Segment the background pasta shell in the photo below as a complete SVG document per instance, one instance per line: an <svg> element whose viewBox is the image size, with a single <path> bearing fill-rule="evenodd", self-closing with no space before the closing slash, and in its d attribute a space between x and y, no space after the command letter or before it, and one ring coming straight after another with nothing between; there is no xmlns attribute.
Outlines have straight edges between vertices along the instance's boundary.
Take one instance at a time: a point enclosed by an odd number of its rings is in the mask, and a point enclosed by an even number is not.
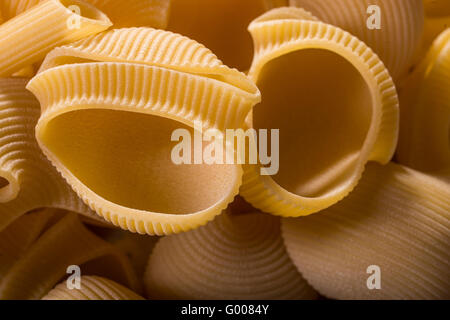
<svg viewBox="0 0 450 320"><path fill-rule="evenodd" d="M291 5L303 8L317 17L322 21L344 29L357 37L371 47L384 63L395 81L406 75L409 68L413 65L415 57L420 51L424 22L424 10L422 0L317 0L313 1L307 0L290 0ZM372 6L377 6L380 10L380 29L372 29L368 27L368 21L371 15L377 12L368 9Z"/></svg>
<svg viewBox="0 0 450 320"><path fill-rule="evenodd" d="M282 224L282 232L288 252L294 263L305 278L314 288L327 297L337 299L449 299L450 292L450 184L446 181L394 164L383 166L370 163L361 182L352 194L341 202L319 214L295 219L283 219ZM371 286L378 284L373 276L379 276L381 289L377 289ZM374 274L373 267L378 268L380 273Z"/></svg>
<svg viewBox="0 0 450 320"><path fill-rule="evenodd" d="M111 280L102 277L94 276L82 276L80 279L81 288L74 290L68 289L66 282L63 282L59 284L46 295L41 300L144 300L142 297L129 289Z"/></svg>
<svg viewBox="0 0 450 320"><path fill-rule="evenodd" d="M389 162L396 148L398 129L398 98L394 84L386 68L373 51L352 35L334 26L320 22L307 12L292 8L292 17L285 20L286 12L269 20L269 13L254 22L248 27L255 41L255 56L249 75L259 87L264 98L253 111L249 125L255 129L279 130L279 150L272 150L272 164L279 159L278 172L269 172L263 165L244 165L244 174L241 195L250 203L259 209L276 215L296 217L317 212L337 202L349 194L358 182L367 162L374 161L385 164ZM273 157L279 151L279 158Z"/></svg>
<svg viewBox="0 0 450 320"><path fill-rule="evenodd" d="M212 222L201 228L182 234L162 238L156 245L148 263L145 279L145 284L148 297L160 299L314 299L316 294L303 279L289 260L281 239L279 218L259 213L235 215L224 214L218 217Z"/></svg>
<svg viewBox="0 0 450 320"><path fill-rule="evenodd" d="M434 42L425 58L406 82L400 95L401 103L401 120L399 146L397 152L397 160L403 164L418 170L430 172L437 171L450 167L450 81L450 27L440 35Z"/></svg>

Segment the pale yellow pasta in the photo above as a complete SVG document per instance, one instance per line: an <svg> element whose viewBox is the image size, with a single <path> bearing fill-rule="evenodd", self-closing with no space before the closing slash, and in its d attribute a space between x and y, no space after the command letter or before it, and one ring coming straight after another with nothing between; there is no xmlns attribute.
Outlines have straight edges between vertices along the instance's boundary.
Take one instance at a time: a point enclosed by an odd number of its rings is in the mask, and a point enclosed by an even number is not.
<svg viewBox="0 0 450 320"><path fill-rule="evenodd" d="M35 6L23 13L0 25L0 46L2 49L0 52L0 76L4 77L9 76L23 67L43 59L48 52L56 46L75 41L87 36L106 30L112 24L107 17L93 6L78 0L47 0ZM80 16L68 9L74 6L78 6L81 11Z"/></svg>
<svg viewBox="0 0 450 320"><path fill-rule="evenodd" d="M38 75L31 80L27 88L35 94L41 103L42 113L36 129L37 138L43 151L82 199L101 216L116 225L133 232L162 235L186 231L204 224L222 212L238 192L241 181L242 169L240 164L175 164L171 156L172 150L178 143L170 138L176 129L185 129L193 138L195 121L205 128L224 129L243 127L246 115L261 98L258 89L245 75L224 65L204 46L174 33L147 28L131 28L111 31L52 51L44 62ZM234 149L227 144L223 153L233 153Z"/></svg>
<svg viewBox="0 0 450 320"><path fill-rule="evenodd" d="M76 290L69 290L65 281L59 284L46 295L41 300L144 300L142 297L125 287L111 280L97 276L83 276L80 278L81 288Z"/></svg>
<svg viewBox="0 0 450 320"><path fill-rule="evenodd" d="M112 22L115 28L129 27L134 26L146 26L164 29L167 25L170 4L171 0L134 0L130 1L118 0L81 0L93 5L98 9L105 13ZM0 12L3 8L7 20L46 0L2 0L0 7Z"/></svg>
<svg viewBox="0 0 450 320"><path fill-rule="evenodd" d="M266 11L274 7L287 4L287 1L271 0L217 0L213 1L209 0L171 0L168 30L182 34L200 42L213 51L225 64L243 71L247 70L250 66L253 53L252 43L251 38L246 29L249 23L255 18Z"/></svg>
<svg viewBox="0 0 450 320"><path fill-rule="evenodd" d="M95 235L83 226L77 215L69 213L58 221L41 235L29 248L18 261L14 263L5 276L0 279L0 299L4 300L13 299L40 299L67 275L67 268L72 265L79 266L82 274L100 274L115 280L122 284L135 289L139 289L139 284L129 261L126 256L113 246ZM16 238L27 237L26 233L15 233Z"/></svg>
<svg viewBox="0 0 450 320"><path fill-rule="evenodd" d="M249 28L255 43L255 56L249 75L258 86L263 97L262 102L254 110L247 124L256 129L278 129L280 133L279 150L279 171L274 175L261 175L260 165L244 165L244 174L241 195L254 206L266 212L283 216L299 216L314 213L332 205L348 195L358 182L367 162L374 161L381 163L389 162L395 150L398 131L398 99L394 84L387 70L373 51L362 42L343 30L318 21L311 15L298 9L292 8L293 12L290 18L285 18L286 12L272 20L268 14L254 21Z"/></svg>
<svg viewBox="0 0 450 320"><path fill-rule="evenodd" d="M290 0L290 4L307 10L324 22L337 26L349 32L367 44L382 60L396 82L404 76L415 61L415 57L420 51L424 22L424 12L422 0L314 0Z"/></svg>
<svg viewBox="0 0 450 320"><path fill-rule="evenodd" d="M434 42L425 58L407 81L400 95L401 107L401 120L399 146L397 152L397 160L403 164L421 171L438 171L450 167L450 27L440 35Z"/></svg>
<svg viewBox="0 0 450 320"><path fill-rule="evenodd" d="M2 128L0 135L0 231L23 214L36 209L46 207L61 208L78 212L100 221L106 222L89 210L64 181L42 153L36 142L34 129L40 113L38 101L25 88L28 79L18 78L1 78L0 83L0 123Z"/></svg>
<svg viewBox="0 0 450 320"><path fill-rule="evenodd" d="M148 297L152 299L227 299L231 300L252 299L313 299L317 297L313 289L309 286L295 269L288 257L281 236L279 218L257 212L241 215L223 214L205 226L189 232L162 238L156 245L149 260L144 280Z"/></svg>
<svg viewBox="0 0 450 320"><path fill-rule="evenodd" d="M375 164L369 165L360 183L352 194L341 202L316 215L294 219L283 219L282 232L289 254L298 269L309 283L324 296L336 299L450 299L450 186L449 181L426 175L408 168L392 163L386 166Z"/></svg>

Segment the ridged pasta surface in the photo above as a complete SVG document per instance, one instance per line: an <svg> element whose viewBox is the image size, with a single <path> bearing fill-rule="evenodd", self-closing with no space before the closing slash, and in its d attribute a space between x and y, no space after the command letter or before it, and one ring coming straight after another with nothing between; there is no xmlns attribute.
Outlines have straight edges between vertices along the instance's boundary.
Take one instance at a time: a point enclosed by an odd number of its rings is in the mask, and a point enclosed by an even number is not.
<svg viewBox="0 0 450 320"><path fill-rule="evenodd" d="M259 209L278 215L295 217L317 212L343 199L356 185L368 160L383 163L389 162L395 150L398 132L398 99L394 84L387 70L372 50L352 35L336 27L317 21L315 17L300 9L293 8L290 17L286 18L286 11L279 15L279 8L270 20L270 12L248 26L255 43L255 55L249 75L258 86L263 97L262 103L252 111L249 125L256 129L278 129L280 133L279 171L272 175L261 175L260 165L245 165L241 193L246 200Z"/></svg>
<svg viewBox="0 0 450 320"><path fill-rule="evenodd" d="M36 142L34 129L39 116L39 104L32 94L25 89L28 79L18 78L1 78L0 83L0 121L2 129L0 133L0 177L4 180L0 189L0 231L20 216L30 211L44 207L65 209L81 213L95 219L105 222L92 212L75 194L45 157Z"/></svg>
<svg viewBox="0 0 450 320"><path fill-rule="evenodd" d="M424 25L424 10L422 0L314 0L290 0L290 5L300 7L310 12L322 21L339 27L349 32L367 44L382 60L396 81L403 77L414 62L415 56L419 53ZM367 26L378 21L372 21L378 14L379 7L379 29ZM377 6L374 11L373 6Z"/></svg>
<svg viewBox="0 0 450 320"><path fill-rule="evenodd" d="M65 282L59 284L46 295L41 300L143 300L143 298L127 288L111 280L102 277L94 276L84 276L80 278L81 289L68 289L68 288Z"/></svg>
<svg viewBox="0 0 450 320"><path fill-rule="evenodd" d="M303 279L289 260L281 239L279 218L259 213L253 213L237 216L226 214L220 216L204 227L185 233L162 238L156 245L150 257L147 267L145 278L146 291L149 298L163 299L314 299L316 295Z"/></svg>
<svg viewBox="0 0 450 320"><path fill-rule="evenodd" d="M93 34L106 30L111 24L110 20L101 12L91 5L77 0L66 0L62 2L59 0L48 0L42 2L17 16L0 25L0 46L2 49L0 52L0 76L4 77L9 76L20 69L40 60L54 47L75 41L87 36ZM76 5L80 7L85 14L84 16L76 14L68 9L72 5Z"/></svg>
<svg viewBox="0 0 450 320"><path fill-rule="evenodd" d="M284 219L282 223L282 233L290 256L298 269L309 283L322 294L330 298L339 299L450 299L450 184L445 180L423 174L396 164L384 166L370 163L361 182L352 194L341 202L317 215L295 219ZM370 290L368 284L374 284L370 278L374 271L367 269L372 266L378 267L381 288Z"/></svg>

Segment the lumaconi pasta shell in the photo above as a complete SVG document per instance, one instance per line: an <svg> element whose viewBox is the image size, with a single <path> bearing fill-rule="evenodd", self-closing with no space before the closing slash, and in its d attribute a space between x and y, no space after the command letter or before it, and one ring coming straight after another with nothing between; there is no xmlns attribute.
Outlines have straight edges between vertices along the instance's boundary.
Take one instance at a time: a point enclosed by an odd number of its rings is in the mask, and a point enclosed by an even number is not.
<svg viewBox="0 0 450 320"><path fill-rule="evenodd" d="M105 30L112 25L108 18L94 7L88 4L78 0L47 0L35 6L18 16L0 25L0 46L2 49L0 52L0 76L9 76L24 67L40 60L54 47L78 40L89 35L97 33ZM67 9L71 5L76 5L80 7L85 15L81 16Z"/></svg>
<svg viewBox="0 0 450 320"><path fill-rule="evenodd" d="M158 299L312 299L316 298L316 293L303 279L289 260L284 247L280 232L280 218L258 213L239 215L223 214L207 225L189 232L162 238L156 245L150 257L144 279L148 297Z"/></svg>
<svg viewBox="0 0 450 320"><path fill-rule="evenodd" d="M372 50L352 35L336 27L316 21L313 16L303 12L307 19L282 19L255 21L248 27L255 41L255 56L249 75L259 87L263 96L262 103L255 108L249 122L256 129L280 129L279 171L275 176L261 175L260 165L244 165L244 174L241 195L254 206L266 212L283 216L301 216L319 211L343 199L356 185L368 160L385 164L390 161L396 147L398 131L398 99L394 84L386 68Z"/></svg>
<svg viewBox="0 0 450 320"><path fill-rule="evenodd" d="M380 58L384 63L392 76L396 81L406 75L420 49L424 23L424 10L422 0L314 0L290 0L290 4L307 10L324 22L337 26L349 32L367 44ZM368 27L372 15L376 14L376 11L369 10L369 7L376 5L380 10L380 29L372 29Z"/></svg>
<svg viewBox="0 0 450 320"><path fill-rule="evenodd" d="M171 0L171 6L167 29L187 36L203 44L214 52L225 64L236 68L245 72L250 67L253 51L251 38L246 29L249 23L255 18L266 11L278 6L287 5L287 0L214 0L214 3L210 0Z"/></svg>
<svg viewBox="0 0 450 320"><path fill-rule="evenodd" d="M253 106L260 101L260 93L254 84L242 73L224 66L210 50L190 39L170 32L146 28L130 28L110 31L55 50L48 55L37 76L30 81L28 88L40 99L42 114L36 129L38 141L44 152L83 200L93 209L107 220L128 230L135 232L161 235L185 231L203 224L212 219L223 210L238 192L241 181L242 169L240 165L208 165L204 166L176 165L170 160L171 134L176 129L192 130L197 121L206 129L214 128L224 132L226 128L243 128L245 118ZM87 135L74 137L79 142L74 148L88 146L93 135L101 145L95 147L76 162L77 157L87 150L79 150L69 157L70 150L55 149L63 147L50 137L69 135L81 130ZM112 158L120 158L112 170L94 177L91 172L99 171L97 167L108 170L112 168L103 164ZM142 127L132 131L128 137L134 144L124 140L125 135L119 124L135 127L138 122ZM73 116L72 120L52 133L54 125ZM86 118L95 132L86 132L91 129L77 119L77 115ZM116 152L115 140L132 155ZM105 126L93 125L96 114L103 116L97 120ZM103 140L101 134L112 133L116 137ZM98 147L106 151L99 155L95 154ZM150 156L158 165L152 169ZM226 152L235 152L228 143ZM116 122L116 129L111 128ZM93 157L89 162L86 157Z"/></svg>
<svg viewBox="0 0 450 320"><path fill-rule="evenodd" d="M0 177L2 181L0 192L0 232L13 221L22 215L33 210L46 207L66 209L84 214L90 217L106 223L86 206L69 187L42 153L36 142L34 128L39 117L39 104L32 94L25 89L28 79L20 78L1 78L0 83L0 124L2 129L0 133Z"/></svg>
<svg viewBox="0 0 450 320"><path fill-rule="evenodd" d="M338 204L317 215L293 219L282 219L282 233L290 256L298 269L309 283L322 294L328 297L338 299L450 299L450 184L446 181L392 163L386 166L375 164L369 165L359 185L351 195ZM381 290L369 289L370 285L376 285L376 279L370 276L380 277ZM373 273L378 266L380 273Z"/></svg>
<svg viewBox="0 0 450 320"><path fill-rule="evenodd" d="M435 40L426 57L407 81L400 95L401 101L401 120L399 146L397 152L397 160L403 164L421 171L436 171L450 167L450 63L450 28L445 31Z"/></svg>
<svg viewBox="0 0 450 320"><path fill-rule="evenodd" d="M241 184L242 168L238 164L214 165L176 165L171 158L171 151L176 143L171 142L171 134L181 128L193 134L193 129L183 123L190 125L197 119L207 124L217 120L219 128L229 119L228 126L239 125L234 118L241 108L251 108L250 95L241 89L213 79L163 68L129 63L86 63L74 65L65 65L44 71L31 80L27 87L39 98L43 110L36 129L36 136L43 151L82 199L101 216L116 225L133 232L162 235L184 231L204 224L222 212L237 193Z"/></svg>
<svg viewBox="0 0 450 320"><path fill-rule="evenodd" d="M5 277L0 280L0 299L40 299L67 275L67 268L72 265L79 266L82 274L98 273L116 280L123 284L135 289L139 289L139 284L130 263L124 254L123 254L110 244L96 236L82 225L77 215L70 213L57 222L45 232L11 268ZM27 234L15 234L16 237L23 237Z"/></svg>
<svg viewBox="0 0 450 320"><path fill-rule="evenodd" d="M142 297L129 289L111 280L97 276L82 276L80 279L81 288L76 290L68 288L65 282L59 284L46 295L41 300L144 300Z"/></svg>

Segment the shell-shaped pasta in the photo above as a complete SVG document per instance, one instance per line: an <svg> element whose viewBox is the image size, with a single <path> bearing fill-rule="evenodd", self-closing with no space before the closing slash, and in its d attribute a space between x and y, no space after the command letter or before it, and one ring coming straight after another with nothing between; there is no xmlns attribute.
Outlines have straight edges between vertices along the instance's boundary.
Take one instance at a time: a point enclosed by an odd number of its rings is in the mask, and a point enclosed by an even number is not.
<svg viewBox="0 0 450 320"><path fill-rule="evenodd" d="M79 266L82 274L100 274L115 280L134 289L139 289L139 284L129 261L124 254L112 245L96 236L82 225L77 215L70 213L58 221L39 237L20 259L15 263L0 281L0 299L40 299L65 277L68 266L74 265ZM16 233L15 237L27 237L26 233Z"/></svg>
<svg viewBox="0 0 450 320"><path fill-rule="evenodd" d="M37 212L29 213L19 218L12 223L0 233L0 279L5 277L10 268L23 256L34 242L41 234L46 226L50 223L51 218L56 214L56 210L52 209L44 209Z"/></svg>
<svg viewBox="0 0 450 320"><path fill-rule="evenodd" d="M281 238L279 218L259 213L251 213L242 215L235 215L223 214L207 225L189 232L162 238L156 245L149 259L144 280L148 297L158 299L285 299L316 299L316 294L295 269L288 257Z"/></svg>
<svg viewBox="0 0 450 320"><path fill-rule="evenodd" d="M290 4L307 10L324 22L337 26L349 32L367 44L380 58L384 63L395 81L403 77L414 62L415 56L419 53L424 25L424 10L422 0L314 0L290 0ZM379 29L376 23L379 22Z"/></svg>
<svg viewBox="0 0 450 320"><path fill-rule="evenodd" d="M385 164L390 161L396 147L398 131L398 99L394 84L386 68L373 51L354 36L336 27L315 20L313 16L303 12L306 19L282 19L255 21L248 27L255 41L255 57L249 74L258 86L263 96L262 103L254 109L248 125L256 129L279 130L279 151L279 158L272 155L272 166L278 160L279 171L262 173L260 165L244 165L244 174L241 195L254 206L263 211L278 215L294 217L314 213L332 205L348 195L357 183L368 160Z"/></svg>
<svg viewBox="0 0 450 320"><path fill-rule="evenodd" d="M282 1L276 0L216 0L213 2L209 0L171 0L171 6L168 25L167 29L187 36L203 44L214 52L225 64L246 72L250 66L253 54L252 40L247 31L247 26L252 20L266 11L274 7L288 4L286 0Z"/></svg>
<svg viewBox="0 0 450 320"><path fill-rule="evenodd" d="M144 300L142 297L129 289L111 280L97 276L82 276L80 279L81 288L76 290L70 290L65 282L59 284L46 295L41 300Z"/></svg>
<svg viewBox="0 0 450 320"><path fill-rule="evenodd" d="M9 76L24 67L40 60L54 47L75 41L87 36L106 30L112 24L107 17L93 6L78 0L47 0L33 7L20 15L15 17L0 25L0 46L2 49L0 52L0 76L4 77ZM78 15L67 8L73 5L80 7L84 15Z"/></svg>
<svg viewBox="0 0 450 320"><path fill-rule="evenodd" d="M282 219L282 233L290 256L298 269L309 283L322 294L328 297L338 299L449 299L450 295L450 184L446 181L394 164L383 166L370 163L361 182L352 194L341 202L318 215L293 219ZM382 286L380 290L374 289L378 285Z"/></svg>
<svg viewBox="0 0 450 320"><path fill-rule="evenodd" d="M90 210L75 194L41 152L36 141L34 128L39 117L39 103L30 92L24 89L28 79L18 78L1 78L0 83L0 123L1 127L0 138L0 231L20 216L33 210L47 207L65 209L81 213L104 223L107 223Z"/></svg>
<svg viewBox="0 0 450 320"><path fill-rule="evenodd" d="M172 135L182 129L184 140L201 134L202 127L196 128L197 121L206 129L217 129L224 133L226 128L241 128L248 113L261 98L258 89L244 74L225 66L204 46L174 33L146 28L116 30L57 50L48 56L37 76L30 81L27 88L35 94L41 103L42 113L36 129L36 137L43 151L85 203L107 220L125 229L135 232L161 235L180 232L203 225L222 212L238 193L243 169L240 164L177 164L173 159L173 150L178 144ZM225 144L224 155L235 152L231 145Z"/></svg>
<svg viewBox="0 0 450 320"><path fill-rule="evenodd" d="M434 42L425 58L406 82L400 95L401 105L401 120L399 142L397 153L397 160L403 164L421 171L436 171L450 167L450 77L450 27L440 35Z"/></svg>

